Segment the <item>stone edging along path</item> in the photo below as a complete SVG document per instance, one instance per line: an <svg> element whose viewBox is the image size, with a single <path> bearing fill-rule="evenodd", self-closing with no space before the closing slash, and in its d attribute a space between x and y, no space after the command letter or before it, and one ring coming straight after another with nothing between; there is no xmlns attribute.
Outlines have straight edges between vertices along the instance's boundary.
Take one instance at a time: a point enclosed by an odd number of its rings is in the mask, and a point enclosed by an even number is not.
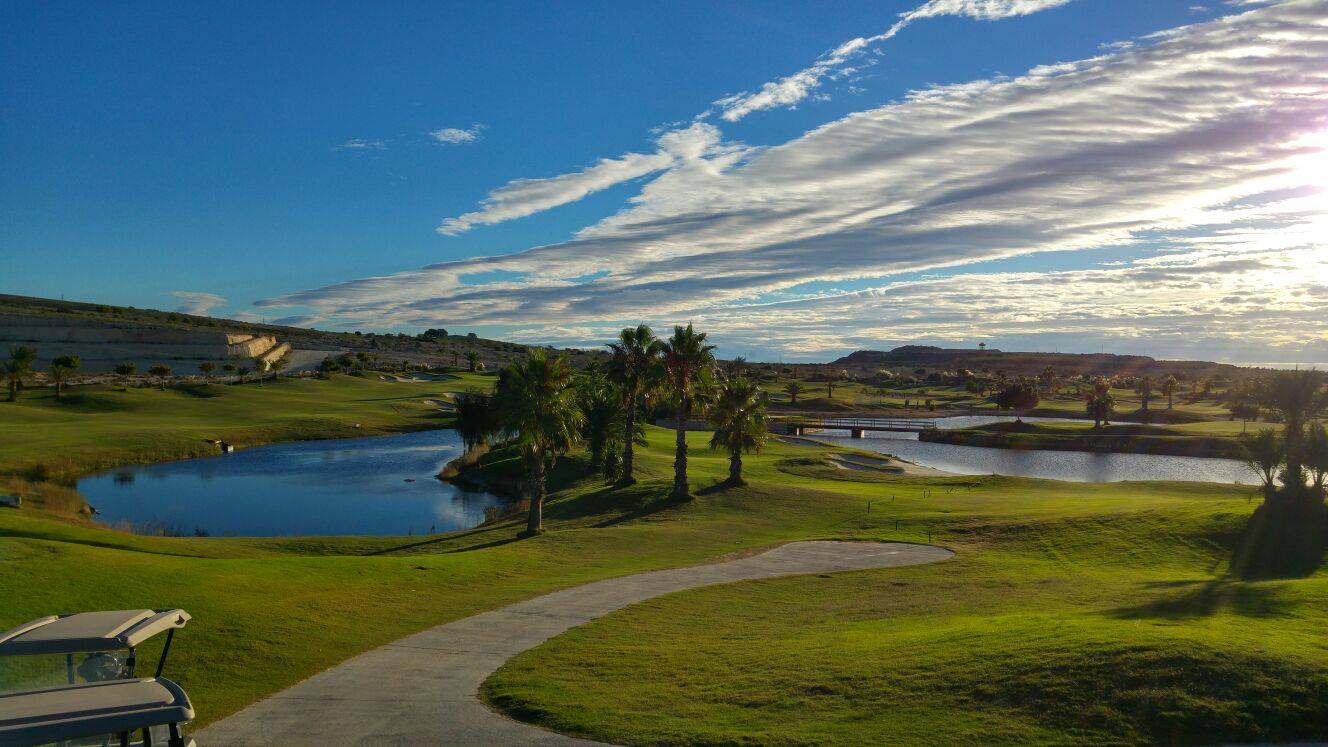
<svg viewBox="0 0 1328 747"><path fill-rule="evenodd" d="M809 541L785 544L762 553L725 562L643 573L585 584L444 624L364 653L255 704L194 734L200 747L278 745L596 745L513 720L489 709L478 697L479 685L507 660L567 630L634 603L676 591L724 583L782 576L905 566L941 561L954 556L950 550L926 545L867 542Z"/></svg>

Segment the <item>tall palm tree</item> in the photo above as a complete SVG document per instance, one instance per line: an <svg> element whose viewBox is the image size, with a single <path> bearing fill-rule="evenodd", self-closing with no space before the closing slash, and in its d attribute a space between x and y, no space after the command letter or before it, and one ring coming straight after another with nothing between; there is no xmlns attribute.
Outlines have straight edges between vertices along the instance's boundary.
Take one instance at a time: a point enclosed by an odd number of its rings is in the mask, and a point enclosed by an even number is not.
<svg viewBox="0 0 1328 747"><path fill-rule="evenodd" d="M628 485L634 483L634 446L637 428L636 419L644 398L658 385L662 372L660 356L664 345L647 325L641 324L634 328L623 328L617 341L608 345L612 354L608 370L610 376L617 385L622 398L622 408L625 415L623 426L622 455L618 485Z"/></svg>
<svg viewBox="0 0 1328 747"><path fill-rule="evenodd" d="M1146 375L1139 378L1136 385L1136 392L1140 395L1142 410L1146 413L1149 409L1149 404L1153 397L1154 387L1154 381L1151 376Z"/></svg>
<svg viewBox="0 0 1328 747"><path fill-rule="evenodd" d="M1279 414L1285 427L1286 475L1284 482L1288 489L1295 491L1304 487L1304 431L1308 422L1328 407L1328 393L1323 390L1324 376L1320 371L1306 370L1276 372L1264 381L1260 395L1261 404L1267 409Z"/></svg>
<svg viewBox="0 0 1328 747"><path fill-rule="evenodd" d="M1167 398L1167 410L1173 409L1174 399L1174 394L1179 385L1178 379L1173 375L1168 375L1162 381L1160 387L1161 391Z"/></svg>
<svg viewBox="0 0 1328 747"><path fill-rule="evenodd" d="M8 401L12 402L16 400L18 393L21 389L23 377L31 373L32 365L35 360L37 351L33 348L25 346L16 346L9 349L9 359L5 362L4 369L8 384Z"/></svg>
<svg viewBox="0 0 1328 747"><path fill-rule="evenodd" d="M723 449L729 453L730 465L728 483L734 485L742 485L742 453L760 451L768 435L765 407L766 403L761 391L754 383L744 377L738 377L721 382L718 394L710 409L710 423L716 427L710 442L711 449Z"/></svg>
<svg viewBox="0 0 1328 747"><path fill-rule="evenodd" d="M804 389L801 383L795 379L785 385L784 390L790 397L790 404L796 405L798 396L804 391Z"/></svg>
<svg viewBox="0 0 1328 747"><path fill-rule="evenodd" d="M1054 394L1057 377L1056 371L1051 365L1047 365L1040 374L1039 379L1044 390L1050 394Z"/></svg>
<svg viewBox="0 0 1328 747"><path fill-rule="evenodd" d="M466 352L465 357L467 361L469 372L476 372L479 364L480 356L473 349Z"/></svg>
<svg viewBox="0 0 1328 747"><path fill-rule="evenodd" d="M76 355L54 357L50 365L50 371L55 384L57 398L62 397L65 384L70 375L81 367L81 358Z"/></svg>
<svg viewBox="0 0 1328 747"><path fill-rule="evenodd" d="M696 333L690 323L685 327L675 326L674 334L664 345L664 363L669 387L676 405L675 424L676 438L674 472L673 499L686 500L690 493L687 474L687 454L686 431L697 397L697 389L705 384L714 361L713 352L715 346L706 344L706 333Z"/></svg>
<svg viewBox="0 0 1328 747"><path fill-rule="evenodd" d="M513 361L498 382L497 392L498 422L520 452L529 472L530 507L526 535L542 532L542 509L546 494L547 470L578 440L581 418L572 384L573 372L564 357L549 358L543 350L529 352L526 358Z"/></svg>

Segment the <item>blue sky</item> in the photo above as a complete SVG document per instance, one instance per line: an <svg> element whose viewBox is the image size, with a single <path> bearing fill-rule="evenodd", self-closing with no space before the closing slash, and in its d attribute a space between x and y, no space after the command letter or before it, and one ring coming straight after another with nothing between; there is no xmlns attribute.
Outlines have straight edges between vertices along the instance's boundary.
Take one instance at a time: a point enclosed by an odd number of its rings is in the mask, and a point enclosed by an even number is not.
<svg viewBox="0 0 1328 747"><path fill-rule="evenodd" d="M853 127L856 112L888 116L911 91L951 91L955 84L1016 80L1041 66L1080 61L1153 44L1146 35L1239 14L1282 10L1163 0L880 0L873 2L674 3L668 11L627 3L293 3L249 5L6 3L0 12L7 33L0 55L0 245L6 256L0 291L164 308L205 306L218 315L306 320L320 326L412 330L426 325L563 344L593 344L617 323L708 320L725 349L764 358L815 359L861 347L917 340L954 344L982 339L1061 346L1081 336L1087 349L1138 347L1119 319L1095 329L1079 324L1083 309L1046 308L1044 326L979 320L912 325L910 315L867 334L860 318L799 310L777 318L735 311L749 304L849 293L900 295L899 285L939 274L972 278L1087 271L1114 264L1192 256L1188 267L1215 261L1212 248L1157 235L1149 223L1132 240L1017 237L983 251L868 257L870 269L809 270L805 262L840 237L798 233L799 258L788 258L750 235L725 252L757 252L770 270L756 283L726 282L712 299L684 299L664 286L631 305L589 303L660 276L658 257L625 268L617 263L622 244L577 242L631 210L678 219L668 183L695 161L721 175L760 172L758 160L818 128ZM626 153L668 164L552 208L446 235L435 231L444 220L478 211L485 196L511 182L570 174ZM940 3L964 12L929 14L846 61L801 100L728 120L712 102L803 70L847 40L880 34L911 10ZM1229 355L1257 359L1317 354L1325 331L1311 323L1312 305L1270 349L1266 339ZM520 257L525 249L571 245L553 252L558 288L543 287L541 263L465 263L475 257ZM658 136L691 127L684 139L702 149L695 159L654 143ZM1303 26L1321 3L1292 2L1282 21ZM372 299L346 283L391 275L405 286L375 282ZM983 19L981 5L1043 6ZM749 322L757 318L794 331L776 340ZM693 235L675 231L650 240L687 243ZM444 281L419 270L451 262ZM594 311L573 312L569 293ZM1315 128L1282 134L1288 144ZM1028 162L1039 155L1032 149L1010 163ZM885 168L881 180L909 178Z"/></svg>

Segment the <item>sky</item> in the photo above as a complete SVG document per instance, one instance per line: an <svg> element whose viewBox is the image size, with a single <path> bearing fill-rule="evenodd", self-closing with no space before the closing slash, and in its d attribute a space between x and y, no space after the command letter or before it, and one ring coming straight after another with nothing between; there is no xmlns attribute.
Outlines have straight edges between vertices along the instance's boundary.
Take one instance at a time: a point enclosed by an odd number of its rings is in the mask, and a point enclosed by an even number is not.
<svg viewBox="0 0 1328 747"><path fill-rule="evenodd" d="M1135 354L1252 363L1328 362L1328 23L1328 0L896 0L634 3L75 3L18 1L0 8L0 292L168 309L337 330L416 331L432 326L529 343L601 346L623 325L696 323L728 357L809 362L902 344Z"/></svg>

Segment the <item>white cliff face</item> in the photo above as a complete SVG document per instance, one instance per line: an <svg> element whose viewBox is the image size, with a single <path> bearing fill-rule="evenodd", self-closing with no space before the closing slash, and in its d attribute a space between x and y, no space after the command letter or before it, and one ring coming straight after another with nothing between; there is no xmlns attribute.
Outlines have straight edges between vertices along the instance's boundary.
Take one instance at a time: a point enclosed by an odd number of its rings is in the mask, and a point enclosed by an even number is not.
<svg viewBox="0 0 1328 747"><path fill-rule="evenodd" d="M119 363L133 362L142 372L155 365L168 365L178 374L196 374L200 363L212 361L218 366L241 359L247 362L261 357L264 368L291 351L291 346L269 335L234 334L217 331L178 328L115 320L59 316L0 314L0 356L10 347L22 345L37 348L37 368L45 368L53 357L77 354L82 360L82 372L92 374L109 372Z"/></svg>

